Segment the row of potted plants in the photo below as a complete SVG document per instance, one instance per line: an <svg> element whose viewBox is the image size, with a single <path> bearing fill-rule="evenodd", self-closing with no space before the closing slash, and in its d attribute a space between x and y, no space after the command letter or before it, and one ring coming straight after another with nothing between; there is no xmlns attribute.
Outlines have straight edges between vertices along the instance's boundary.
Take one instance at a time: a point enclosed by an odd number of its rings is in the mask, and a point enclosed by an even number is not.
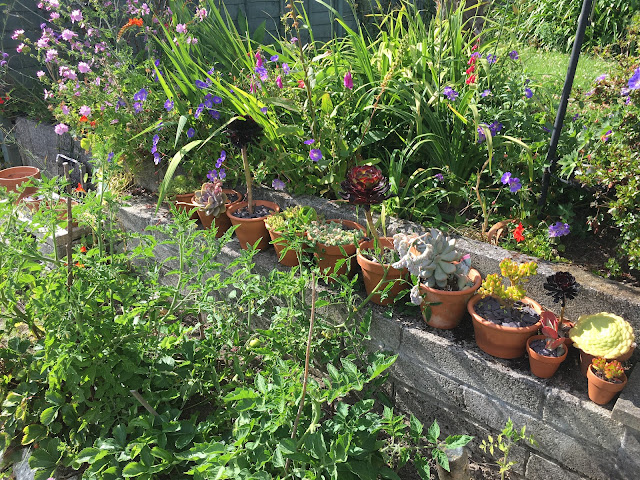
<svg viewBox="0 0 640 480"><path fill-rule="evenodd" d="M527 297L525 287L529 278L538 272L535 261L521 264L506 258L500 264L501 275L491 273L483 281L479 272L471 267L470 255L464 255L456 249L456 240L435 229L423 234L396 234L393 238L379 237L371 217L370 206L388 199L388 185L380 170L372 165L352 168L342 185L342 197L350 203L364 207L368 228L347 220L320 220L313 208L296 206L280 212L278 205L270 204L265 216L250 219L262 229L255 237L246 237L243 223L236 231L243 248L261 238L259 249L267 246L267 231L272 240L280 262L289 266L298 265L305 246L310 244L321 269L340 274L354 271L356 260L361 269L366 290L375 304L388 305L410 284L410 301L420 306L425 322L430 326L443 329L456 328L466 311L471 315L477 345L485 352L497 357L511 359L528 353L532 373L541 378L550 378L567 356L569 345L574 344L581 350L582 374L591 376L591 359L622 360L629 358L635 346L632 327L620 317L607 313L583 316L574 324L567 322L564 316L567 300L575 298L580 286L569 272L559 272L547 278L544 287L555 302L561 304L560 316L544 310L538 303ZM203 186L196 194L192 205L199 206L199 212L217 212L216 225L224 216L219 206L226 204L226 215L232 224L241 224L236 216L246 203L231 206L222 193L221 185L217 181ZM606 375L602 374L598 380L606 381ZM606 371L618 372L613 366Z"/></svg>

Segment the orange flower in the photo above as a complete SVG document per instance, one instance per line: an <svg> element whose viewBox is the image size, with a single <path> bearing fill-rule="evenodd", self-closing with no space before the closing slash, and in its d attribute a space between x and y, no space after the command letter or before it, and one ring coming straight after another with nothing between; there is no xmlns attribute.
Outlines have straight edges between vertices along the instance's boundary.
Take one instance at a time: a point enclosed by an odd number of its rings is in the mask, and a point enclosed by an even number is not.
<svg viewBox="0 0 640 480"><path fill-rule="evenodd" d="M86 193L86 190L83 188L81 183L79 181L77 188L75 188L76 193L77 192L81 192Z"/></svg>
<svg viewBox="0 0 640 480"><path fill-rule="evenodd" d="M523 234L524 228L522 223L520 222L513 232L514 239L518 242L524 241L526 239L525 238Z"/></svg>
<svg viewBox="0 0 640 480"><path fill-rule="evenodd" d="M134 18L136 19L131 19L132 24L138 26L138 27L142 27L143 25L143 19L141 18Z"/></svg>
<svg viewBox="0 0 640 480"><path fill-rule="evenodd" d="M86 115L82 115L79 120L80 122L84 122L88 121L88 117Z"/></svg>
<svg viewBox="0 0 640 480"><path fill-rule="evenodd" d="M82 265L79 261L74 265L80 268L84 268L85 266L83 263Z"/></svg>
<svg viewBox="0 0 640 480"><path fill-rule="evenodd" d="M80 247L80 252L82 253L86 253L87 251L87 249L84 245Z"/></svg>

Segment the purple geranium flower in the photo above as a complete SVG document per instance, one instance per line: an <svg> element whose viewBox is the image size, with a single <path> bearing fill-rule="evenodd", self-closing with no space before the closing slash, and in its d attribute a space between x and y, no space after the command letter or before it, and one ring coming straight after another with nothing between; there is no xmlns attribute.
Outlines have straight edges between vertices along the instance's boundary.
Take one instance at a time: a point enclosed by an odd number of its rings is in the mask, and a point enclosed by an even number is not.
<svg viewBox="0 0 640 480"><path fill-rule="evenodd" d="M195 134L195 130L193 128L189 128L187 132L187 136L188 138L192 138Z"/></svg>
<svg viewBox="0 0 640 480"><path fill-rule="evenodd" d="M521 189L522 185L519 179L520 178L515 178L513 177L509 179L509 188L510 192L515 193Z"/></svg>
<svg viewBox="0 0 640 480"><path fill-rule="evenodd" d="M200 89L204 89L208 87L208 85L205 81L199 80L195 80L195 86Z"/></svg>
<svg viewBox="0 0 640 480"><path fill-rule="evenodd" d="M285 188L285 183L281 180L277 178L272 181L272 188L274 188L276 190L284 190Z"/></svg>
<svg viewBox="0 0 640 480"><path fill-rule="evenodd" d="M603 74L599 76L595 79L596 84L597 83L599 83L605 80L608 76L608 74Z"/></svg>
<svg viewBox="0 0 640 480"><path fill-rule="evenodd" d="M640 89L640 67L637 67L628 82L628 88L632 90L635 90Z"/></svg>
<svg viewBox="0 0 640 480"><path fill-rule="evenodd" d="M217 172L214 168L213 170L210 170L207 175L207 179L211 182L212 182L218 178L217 176Z"/></svg>
<svg viewBox="0 0 640 480"><path fill-rule="evenodd" d="M444 175L441 173L437 173L439 174L434 175L434 178L438 180L439 181L444 181Z"/></svg>
<svg viewBox="0 0 640 480"><path fill-rule="evenodd" d="M321 150L319 149L311 149L310 154L309 152L309 157L312 161L317 162L323 158L322 155Z"/></svg>
<svg viewBox="0 0 640 480"><path fill-rule="evenodd" d="M174 103L172 100L168 99L167 99L164 104L164 108L169 112L174 108Z"/></svg>
<svg viewBox="0 0 640 480"><path fill-rule="evenodd" d="M526 87L524 91L525 93L526 98L532 98L533 94L532 90L528 87Z"/></svg>
<svg viewBox="0 0 640 480"><path fill-rule="evenodd" d="M222 103L222 98L218 96L213 96L212 100L214 104L218 104Z"/></svg>
<svg viewBox="0 0 640 480"><path fill-rule="evenodd" d="M486 57L489 64L493 64L496 63L497 59L496 55L490 54Z"/></svg>
<svg viewBox="0 0 640 480"><path fill-rule="evenodd" d="M486 89L481 93L481 97L486 97L490 95L491 95L491 91L490 89Z"/></svg>
<svg viewBox="0 0 640 480"><path fill-rule="evenodd" d="M268 73L266 68L262 66L255 68L255 73L259 76L262 81L266 81L268 78Z"/></svg>
<svg viewBox="0 0 640 480"><path fill-rule="evenodd" d="M511 177L511 172L506 172L502 175L501 179L501 183L505 185L508 184Z"/></svg>
<svg viewBox="0 0 640 480"><path fill-rule="evenodd" d="M452 87L448 86L443 89L443 95L449 99L451 101L455 101L457 98L459 94Z"/></svg>
<svg viewBox="0 0 640 480"><path fill-rule="evenodd" d="M287 63L283 63L282 65L282 69L286 76L287 75L290 73L290 68L288 64Z"/></svg>
<svg viewBox="0 0 640 480"><path fill-rule="evenodd" d="M143 106L141 102L135 102L133 105L133 106L135 113L139 113L143 110Z"/></svg>
<svg viewBox="0 0 640 480"><path fill-rule="evenodd" d="M516 50L512 50L509 54L510 59L514 60L518 60L519 58L518 52Z"/></svg>
<svg viewBox="0 0 640 480"><path fill-rule="evenodd" d="M494 121L489 125L489 129L493 137L494 136L496 135L502 130L503 126L500 122L496 121Z"/></svg>
<svg viewBox="0 0 640 480"><path fill-rule="evenodd" d="M570 228L568 224L559 221L554 224L549 226L548 231L549 237L553 238L568 235L570 232Z"/></svg>
<svg viewBox="0 0 640 480"><path fill-rule="evenodd" d="M133 99L138 102L142 102L146 101L148 94L149 93L145 90L147 89L142 88L134 95Z"/></svg>
<svg viewBox="0 0 640 480"><path fill-rule="evenodd" d="M216 120L218 120L220 117L220 112L216 110L209 110L209 113L212 118Z"/></svg>
<svg viewBox="0 0 640 480"><path fill-rule="evenodd" d="M279 56L278 55L274 55L270 57L270 61L275 62L277 62L279 58Z"/></svg>
<svg viewBox="0 0 640 480"><path fill-rule="evenodd" d="M302 142L306 145L311 145L316 141L313 139L309 139Z"/></svg>

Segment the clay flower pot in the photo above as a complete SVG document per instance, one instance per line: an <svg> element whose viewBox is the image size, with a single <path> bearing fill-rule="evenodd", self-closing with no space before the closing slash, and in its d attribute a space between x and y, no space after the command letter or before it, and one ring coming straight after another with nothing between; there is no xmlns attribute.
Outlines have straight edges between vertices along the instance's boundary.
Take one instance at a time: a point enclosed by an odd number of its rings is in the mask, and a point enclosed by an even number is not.
<svg viewBox="0 0 640 480"><path fill-rule="evenodd" d="M194 208L193 201L194 193L188 193L186 194L175 194L175 205L177 210L183 212L187 212ZM198 219L198 213L194 212L190 218L193 219Z"/></svg>
<svg viewBox="0 0 640 480"><path fill-rule="evenodd" d="M535 335L528 338L526 345L529 358L529 362L531 371L534 375L540 378L551 378L555 373L562 362L566 359L568 351L568 346L563 343L561 344L564 350L563 355L556 357L540 355L530 347L531 342L538 340L544 340L547 338L543 335Z"/></svg>
<svg viewBox="0 0 640 480"><path fill-rule="evenodd" d="M427 308L425 302L434 303L438 303L437 305L429 305L431 312L430 319L426 322L429 326L441 329L452 329L458 326L466 310L468 301L480 287L482 280L481 275L476 269L470 269L468 276L470 280L474 282L473 286L461 291L445 291L429 287L421 283L420 290L424 297L424 301L420 306L423 313L423 317L426 321L425 309Z"/></svg>
<svg viewBox="0 0 640 480"><path fill-rule="evenodd" d="M269 229L268 231L277 256L278 260L282 265L291 267L299 265L299 259L297 254L295 250L291 249L286 252L282 258L282 252L288 245L287 240L277 240L282 238L282 233L274 230ZM301 233L300 236L304 237L306 233Z"/></svg>
<svg viewBox="0 0 640 480"><path fill-rule="evenodd" d="M467 304L467 308L472 318L476 342L479 348L490 355L500 358L507 359L512 359L524 356L527 339L536 333L541 326L540 320L536 324L526 327L506 327L495 323L485 319L475 312L475 305L483 297L480 295L474 295ZM520 301L532 307L539 315L542 311L542 307L532 299L525 297Z"/></svg>
<svg viewBox="0 0 640 480"><path fill-rule="evenodd" d="M617 393L624 389L627 383L627 376L623 373L622 383L613 383L598 377L593 371L591 366L587 369L588 389L588 396L593 402L599 405L604 405L610 402Z"/></svg>
<svg viewBox="0 0 640 480"><path fill-rule="evenodd" d="M258 250L263 250L269 247L269 235L266 227L264 221L268 216L257 218L240 218L235 216L234 213L239 210L248 206L247 202L238 202L231 205L227 208L226 213L232 225L239 225L235 232L240 242L241 248L247 249L249 245L253 245L260 239L258 246ZM275 212L280 212L279 206L273 202L261 200L255 200L253 206L263 206L268 208Z"/></svg>
<svg viewBox="0 0 640 480"><path fill-rule="evenodd" d="M583 376L588 376L588 371L592 361L596 356L587 353L578 348L580 356L580 366L581 372ZM635 343L626 353L615 358L606 358L607 361L613 360L617 360L621 362L628 360L632 355L635 349Z"/></svg>
<svg viewBox="0 0 640 480"><path fill-rule="evenodd" d="M318 262L319 269L323 272L329 269L329 273L333 274L338 260L351 257L349 261L343 263L335 273L337 275L342 275L346 273L349 266L350 277L355 273L355 260L353 257L356 252L357 245L353 244L347 244L336 246L332 246L324 244L314 239L310 238L311 241L315 241L315 256ZM358 229L362 231L366 234L366 230L363 226L351 221L340 219L331 219L326 222L337 222L350 229ZM331 284L334 280L330 277L327 282Z"/></svg>
<svg viewBox="0 0 640 480"><path fill-rule="evenodd" d="M38 168L30 166L18 166L16 167L11 167L0 171L0 185L6 188L7 190L17 192L20 186L32 179L41 179L40 171ZM18 202L24 198L32 195L37 192L37 187L32 186L24 189L23 193L19 195Z"/></svg>
<svg viewBox="0 0 640 480"><path fill-rule="evenodd" d="M378 291L382 292L390 282L394 284L387 293L387 297L383 300L380 293L376 293L372 296L371 301L376 304L384 306L392 304L404 286L401 279L406 278L408 273L406 269L400 270L394 268L387 264L381 264L376 261L370 260L362 254L362 251L370 250L374 248L374 240L369 240L360 243L357 256L357 261L361 268L366 292L369 295L382 279L385 271L387 271L385 281L380 287ZM393 238L389 237L379 237L379 246L382 248L394 249Z"/></svg>

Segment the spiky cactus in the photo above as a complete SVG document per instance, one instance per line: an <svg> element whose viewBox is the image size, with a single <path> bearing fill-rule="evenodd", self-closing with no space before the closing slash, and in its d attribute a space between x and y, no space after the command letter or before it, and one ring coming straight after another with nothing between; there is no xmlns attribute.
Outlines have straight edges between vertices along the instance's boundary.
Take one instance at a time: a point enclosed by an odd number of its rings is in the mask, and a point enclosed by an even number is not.
<svg viewBox="0 0 640 480"><path fill-rule="evenodd" d="M407 268L411 274L419 277L421 283L432 288L444 289L448 286L455 285L461 290L470 285L468 274L470 267L470 255L464 256L456 250L456 240L448 237L436 229L431 229L427 234L421 235L413 234L409 235L403 234L394 234L394 246L400 257L399 261L391 266L398 269Z"/></svg>
<svg viewBox="0 0 640 480"><path fill-rule="evenodd" d="M194 196L194 203L209 216L217 217L226 212L226 204L228 200L225 193L222 192L222 181L216 178L213 182L204 183L200 190L195 191Z"/></svg>

